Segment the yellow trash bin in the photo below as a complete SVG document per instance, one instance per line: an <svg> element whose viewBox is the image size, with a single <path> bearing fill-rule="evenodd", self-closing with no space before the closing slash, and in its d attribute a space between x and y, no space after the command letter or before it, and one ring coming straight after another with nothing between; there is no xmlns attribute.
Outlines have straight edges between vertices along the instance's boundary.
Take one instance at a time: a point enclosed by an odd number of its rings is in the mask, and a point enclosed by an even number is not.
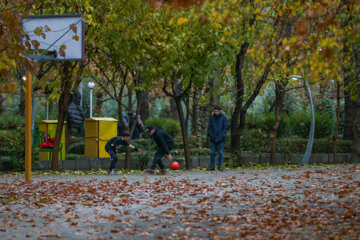
<svg viewBox="0 0 360 240"><path fill-rule="evenodd" d="M109 157L108 153L105 150L105 145L109 140L117 135L117 120L113 118L92 117L94 118L89 118L85 119L85 157L94 157L105 158Z"/></svg>
<svg viewBox="0 0 360 240"><path fill-rule="evenodd" d="M55 137L57 125L58 120L43 120L39 122L39 129L40 131L49 132L47 133L51 136L49 137ZM61 150L62 154L62 160L65 160L65 126L66 122L64 122L64 124L61 137L61 142L63 145ZM49 158L49 154L51 153L45 152L39 152L39 160L48 160ZM59 152L58 159L60 159L60 149Z"/></svg>

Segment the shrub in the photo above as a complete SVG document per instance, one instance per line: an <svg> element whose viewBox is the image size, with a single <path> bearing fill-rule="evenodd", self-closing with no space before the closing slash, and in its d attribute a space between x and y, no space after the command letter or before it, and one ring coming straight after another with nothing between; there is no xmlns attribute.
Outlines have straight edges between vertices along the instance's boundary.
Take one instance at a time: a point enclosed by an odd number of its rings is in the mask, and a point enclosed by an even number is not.
<svg viewBox="0 0 360 240"><path fill-rule="evenodd" d="M261 130L270 134L272 131L275 124L275 115L273 114L249 114L246 121L247 128L251 129L252 128L257 129L261 129ZM285 136L291 136L291 129L289 129L288 121L289 117L285 114L280 114L280 122L279 127L277 133L278 137Z"/></svg>
<svg viewBox="0 0 360 240"><path fill-rule="evenodd" d="M278 152L287 153L304 153L306 149L308 141L308 139L300 138L284 138L282 139L278 139L277 144L277 150ZM324 138L320 139L315 139L313 144L312 153L332 153L333 149L333 141L327 138ZM350 153L352 148L352 141L344 140L339 140L338 143L337 152L340 153Z"/></svg>
<svg viewBox="0 0 360 240"><path fill-rule="evenodd" d="M146 121L145 124L148 125L152 125L156 128L160 128L164 130L174 137L179 133L180 133L180 124L178 121L168 118L164 118L160 117L160 118L149 117Z"/></svg>
<svg viewBox="0 0 360 240"><path fill-rule="evenodd" d="M0 149L0 156L5 157L3 156L7 156L9 160L8 165L8 169L6 170L22 170L24 169L25 157L25 130L22 126L17 129L5 130L1 130L0 133L0 143L1 141Z"/></svg>
<svg viewBox="0 0 360 240"><path fill-rule="evenodd" d="M148 163L153 157L154 152L156 148L155 144L153 144L151 139L143 139L139 140L131 140L132 144L138 148L142 149L142 153L135 153L131 156L134 158L138 160L136 161L138 165L137 168L143 170L146 168Z"/></svg>
<svg viewBox="0 0 360 240"><path fill-rule="evenodd" d="M290 126L294 135L304 138L307 138L309 135L311 121L311 117L309 113L305 112L299 112L290 116L289 123ZM322 138L327 137L331 134L333 126L333 120L329 114L327 113L315 113L315 138Z"/></svg>
<svg viewBox="0 0 360 240"><path fill-rule="evenodd" d="M243 135L241 139L242 146L241 146L243 150L247 151L256 152L269 152L271 148L271 139L267 133L260 129L244 129Z"/></svg>
<svg viewBox="0 0 360 240"><path fill-rule="evenodd" d="M76 142L69 145L68 149L68 153L73 154L84 154L84 148L85 150L84 141L83 139L82 141Z"/></svg>
<svg viewBox="0 0 360 240"><path fill-rule="evenodd" d="M7 129L5 130L13 129L17 129L20 125L21 127L25 125L25 121L23 116L14 114L5 114L7 115L2 115L0 118L0 129Z"/></svg>

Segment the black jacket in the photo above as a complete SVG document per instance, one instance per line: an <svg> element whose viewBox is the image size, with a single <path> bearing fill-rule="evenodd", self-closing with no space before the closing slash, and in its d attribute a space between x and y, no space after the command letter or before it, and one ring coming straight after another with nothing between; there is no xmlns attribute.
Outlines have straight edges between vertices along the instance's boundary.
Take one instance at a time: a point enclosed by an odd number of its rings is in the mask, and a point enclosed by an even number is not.
<svg viewBox="0 0 360 240"><path fill-rule="evenodd" d="M132 139L139 139L140 137L140 132L141 134L144 130L143 126L141 125L139 121L136 121L136 123L132 137ZM131 128L135 117L133 116L131 116L129 122L129 128Z"/></svg>
<svg viewBox="0 0 360 240"><path fill-rule="evenodd" d="M72 102L70 104L68 108L68 112L67 119L68 123L66 123L72 127L78 128L83 126L84 121L85 117L84 111L80 105L81 99L81 94L76 90L74 90L72 98Z"/></svg>
<svg viewBox="0 0 360 240"><path fill-rule="evenodd" d="M114 137L107 142L105 146L105 150L112 148L114 150L120 147L121 146L125 146L129 145L129 142L125 141L123 141L121 136L116 136L118 137ZM115 146L110 146L113 144Z"/></svg>
<svg viewBox="0 0 360 240"><path fill-rule="evenodd" d="M168 155L170 151L174 146L174 141L172 137L165 131L160 129L156 129L152 137L158 147L158 149L165 153L167 155Z"/></svg>

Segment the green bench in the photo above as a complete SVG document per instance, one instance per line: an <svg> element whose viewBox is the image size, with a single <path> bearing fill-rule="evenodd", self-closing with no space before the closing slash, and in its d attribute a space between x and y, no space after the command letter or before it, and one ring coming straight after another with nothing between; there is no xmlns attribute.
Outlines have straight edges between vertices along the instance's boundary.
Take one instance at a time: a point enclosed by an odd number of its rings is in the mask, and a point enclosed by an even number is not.
<svg viewBox="0 0 360 240"><path fill-rule="evenodd" d="M33 138L32 145L32 150L34 153L34 149L37 148L38 148L38 152L49 152L49 160L51 160L53 148L41 148L40 145L45 143L45 133L44 131L36 130L32 130L32 140ZM59 151L60 153L60 160L62 160L62 149L63 145L61 141L60 143ZM50 139L50 135L48 135L48 139Z"/></svg>

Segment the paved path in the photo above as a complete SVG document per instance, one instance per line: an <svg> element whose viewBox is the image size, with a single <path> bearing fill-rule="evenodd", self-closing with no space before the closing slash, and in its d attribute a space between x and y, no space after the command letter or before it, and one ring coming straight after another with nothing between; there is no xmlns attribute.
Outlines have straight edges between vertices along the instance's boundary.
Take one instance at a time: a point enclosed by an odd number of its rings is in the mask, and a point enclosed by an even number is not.
<svg viewBox="0 0 360 240"><path fill-rule="evenodd" d="M137 174L111 176L105 175L35 175L31 184L24 183L22 175L0 175L0 239L332 239L360 239L360 165L341 165L335 168L317 168L249 170L230 170L222 172L188 171L174 172L164 176Z"/></svg>

